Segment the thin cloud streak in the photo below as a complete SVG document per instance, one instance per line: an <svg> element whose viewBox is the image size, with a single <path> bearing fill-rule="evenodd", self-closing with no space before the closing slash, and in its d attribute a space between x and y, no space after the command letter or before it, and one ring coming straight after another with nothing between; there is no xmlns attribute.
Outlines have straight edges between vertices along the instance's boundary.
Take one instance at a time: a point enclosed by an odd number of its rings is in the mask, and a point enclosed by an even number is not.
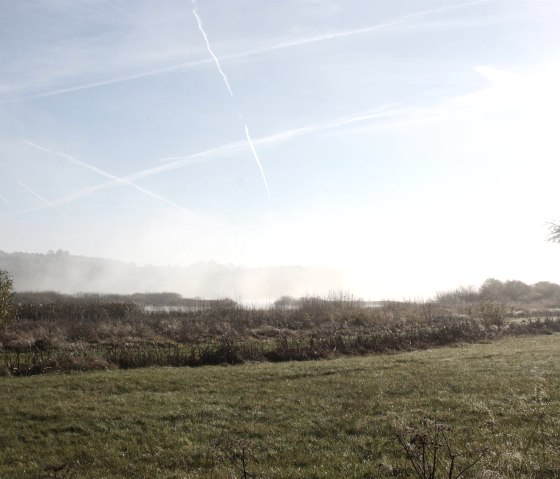
<svg viewBox="0 0 560 479"><path fill-rule="evenodd" d="M202 35L206 44L207 49L213 59L218 70L230 95L230 96L234 97L234 95L228 80L227 76L222 69L219 60L213 51L207 35L204 29L200 18L197 12L196 8L196 4L194 1L193 3L195 7L192 12L198 24L198 28Z"/></svg>
<svg viewBox="0 0 560 479"><path fill-rule="evenodd" d="M92 195L99 191L117 186L119 183L112 181L107 181L107 182L80 189L63 196L58 197L50 200L49 204L38 207L28 208L1 214L0 217L14 216L34 212L41 211L56 206L71 203L78 199L87 197Z"/></svg>
<svg viewBox="0 0 560 479"><path fill-rule="evenodd" d="M381 30L408 23L427 16L436 15L442 12L465 8L479 4L490 3L497 0L474 0L423 11L399 17L387 22L381 23L367 27L304 38L288 42L283 42L273 45L220 57L222 61L231 61L264 54L275 51L303 46L339 38L356 36ZM126 76L54 90L22 97L0 101L0 105L22 102L84 90L130 81L142 78L213 63L215 60L203 59L179 64ZM228 91L231 89L228 81Z"/></svg>
<svg viewBox="0 0 560 479"><path fill-rule="evenodd" d="M134 183L129 179L125 178L121 178L106 172L95 166L75 158L65 153L49 149L26 140L21 141L27 145L38 150L61 157L72 163L96 173L101 176L105 177L117 184L121 184L129 186L146 195L173 206L186 212L189 212L184 207L174 202L141 187Z"/></svg>
<svg viewBox="0 0 560 479"><path fill-rule="evenodd" d="M51 208L64 215L64 213L56 207L56 205L46 199L31 188L19 180L18 183L19 184L30 193L41 201L46 207Z"/></svg>
<svg viewBox="0 0 560 479"><path fill-rule="evenodd" d="M232 155L244 151L247 145L247 141L236 141L214 148L187 155L163 158L159 161L170 161L169 163L142 170L121 178L117 181L113 180L74 191L66 195L51 199L50 204L55 205L66 204L118 185L125 181L131 182L178 169L214 158ZM327 122L287 130L253 140L253 145L258 146L271 146L284 143L295 138L319 133L363 122L408 116L417 113L422 110L410 108L390 108L394 103L375 109L349 116L340 117ZM47 206L39 207L20 210L2 214L0 217L15 215L44 210Z"/></svg>
<svg viewBox="0 0 560 479"><path fill-rule="evenodd" d="M357 123L381 119L406 116L412 115L420 110L416 108L400 108L388 109L386 106L381 108L350 116L340 117L331 121L302 127L288 130L264 137L255 141L256 145L267 145L284 142L296 137L303 136L340 128Z"/></svg>
<svg viewBox="0 0 560 479"><path fill-rule="evenodd" d="M233 142L214 148L210 149L197 153L189 155L182 155L170 157L165 157L158 160L161 162L165 162L178 160L182 160L188 157L193 159L206 157L218 155L225 152L235 149L241 151L246 145L246 141L236 141L238 142Z"/></svg>
<svg viewBox="0 0 560 479"><path fill-rule="evenodd" d="M340 117L329 122L323 123L287 130L251 141L255 146L268 146L283 143L299 136L304 136L334 129L361 122L403 116L411 114L419 110L408 108L390 109L391 104L376 109L350 116ZM165 158L159 161L175 160L169 163L140 171L122 178L131 181L152 176L177 169L220 156L228 156L243 151L248 143L244 141L235 141L218 147L187 155ZM90 187L87 195L114 185L113 181ZM75 196L81 192L75 192Z"/></svg>
<svg viewBox="0 0 560 479"><path fill-rule="evenodd" d="M38 99L54 96L111 85L166 73L195 67L211 63L210 61L205 59L182 63L163 68L151 70L144 72L86 84L79 85L72 87L64 88L17 98L0 101L0 105L23 102Z"/></svg>
<svg viewBox="0 0 560 479"><path fill-rule="evenodd" d="M240 54L229 56L223 56L224 60L236 59L266 53L277 50L302 46L309 44L347 37L370 33L407 23L423 17L434 15L444 12L468 7L473 5L492 2L496 0L474 0L465 2L427 10L402 16L390 21L366 27L340 32L336 32L282 43L272 46L248 51Z"/></svg>
<svg viewBox="0 0 560 479"><path fill-rule="evenodd" d="M256 151L252 140L249 132L247 124L245 124L245 129L246 137L255 160L259 168L266 188L269 198L271 197L271 196L266 177L260 161Z"/></svg>
<svg viewBox="0 0 560 479"><path fill-rule="evenodd" d="M381 107L357 114L340 117L330 121L286 130L253 140L253 144L259 146L266 146L284 142L299 136L303 136L330 130L365 121L409 115L419 110L414 108L395 108L399 103L392 103ZM160 162L174 161L167 165L151 168L126 177L130 179L137 179L182 167L222 155L230 155L242 151L246 145L245 141L229 142L224 145L192 154L161 158Z"/></svg>
<svg viewBox="0 0 560 479"><path fill-rule="evenodd" d="M218 70L231 97L233 98L234 94L232 90L227 77L225 73L222 69L219 60L212 50L208 37L204 29L200 18L197 12L197 7L196 0L193 0L193 4L194 8L192 12L195 17L198 24L198 27L205 41L208 51L212 57ZM269 198L271 197L266 176L250 135L247 123L243 120L241 112L238 112L239 119L244 126L246 138L254 158L261 173Z"/></svg>
<svg viewBox="0 0 560 479"><path fill-rule="evenodd" d="M229 143L220 147L203 151L190 155L184 155L172 158L177 160L167 164L142 170L122 178L120 180L134 181L177 169L201 162L206 161L211 158L225 155L229 155L246 150L246 141L238 141ZM52 204L57 205L70 203L81 198L88 197L96 193L123 183L120 181L109 181L77 190L51 200ZM42 210L46 207L35 208L25 209L3 214L0 217L16 214L22 214Z"/></svg>
<svg viewBox="0 0 560 479"><path fill-rule="evenodd" d="M1 200L5 203L10 207L12 207L12 205L6 197L1 194L0 195L0 200Z"/></svg>

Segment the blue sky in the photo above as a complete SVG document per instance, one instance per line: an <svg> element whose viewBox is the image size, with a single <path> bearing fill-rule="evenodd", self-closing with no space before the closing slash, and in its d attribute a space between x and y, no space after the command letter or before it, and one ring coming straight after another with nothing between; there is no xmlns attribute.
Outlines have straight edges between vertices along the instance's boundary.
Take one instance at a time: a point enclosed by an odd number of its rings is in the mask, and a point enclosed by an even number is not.
<svg viewBox="0 0 560 479"><path fill-rule="evenodd" d="M478 284L486 278L559 281L560 247L546 243L546 222L560 219L557 184L560 171L557 115L560 105L560 3L554 0L399 0L197 1L38 1L3 2L0 16L0 250L39 252L62 249L81 255L109 257L142 264L185 264L210 260L244 266L306 265L335 267L342 272L339 287L367 298L422 297L462 284ZM209 50L193 12L195 8L210 45Z"/></svg>

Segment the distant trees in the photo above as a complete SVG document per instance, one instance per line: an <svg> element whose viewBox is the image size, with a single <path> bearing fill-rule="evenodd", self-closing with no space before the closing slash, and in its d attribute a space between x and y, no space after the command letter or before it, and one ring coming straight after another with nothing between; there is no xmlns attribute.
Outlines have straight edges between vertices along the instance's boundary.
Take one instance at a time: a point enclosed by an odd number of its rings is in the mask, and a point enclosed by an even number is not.
<svg viewBox="0 0 560 479"><path fill-rule="evenodd" d="M521 281L517 280L509 280L504 283L504 289L503 293L506 300L517 302L523 302L532 300L532 287Z"/></svg>
<svg viewBox="0 0 560 479"><path fill-rule="evenodd" d="M439 303L446 304L463 304L476 303L480 301L514 304L530 304L549 307L556 307L560 306L560 285L551 282L543 281L530 285L518 280L501 281L494 278L489 278L477 289L470 287L463 287L450 291L439 293L436 298Z"/></svg>
<svg viewBox="0 0 560 479"><path fill-rule="evenodd" d="M532 286L533 299L536 301L551 301L560 304L560 285L550 282L546 281L542 281L537 283Z"/></svg>
<svg viewBox="0 0 560 479"><path fill-rule="evenodd" d="M301 298L297 299L293 297L288 295L284 295L277 299L274 303L274 307L278 309L293 309L301 306L302 302Z"/></svg>
<svg viewBox="0 0 560 479"><path fill-rule="evenodd" d="M13 300L13 282L11 277L8 272L4 270L0 270L0 333L4 330L8 323L13 319L15 311Z"/></svg>
<svg viewBox="0 0 560 479"><path fill-rule="evenodd" d="M503 298L504 292L504 284L502 281L492 278L488 278L490 279L485 280L479 290L479 294L481 299L488 300L499 300Z"/></svg>
<svg viewBox="0 0 560 479"><path fill-rule="evenodd" d="M538 283L532 286L518 280L510 280L503 282L493 278L486 280L480 288L479 292L482 299L492 301L526 303L551 300L556 302L559 298L555 296L560 287L551 283L547 283L552 287L548 287L543 286L545 282Z"/></svg>

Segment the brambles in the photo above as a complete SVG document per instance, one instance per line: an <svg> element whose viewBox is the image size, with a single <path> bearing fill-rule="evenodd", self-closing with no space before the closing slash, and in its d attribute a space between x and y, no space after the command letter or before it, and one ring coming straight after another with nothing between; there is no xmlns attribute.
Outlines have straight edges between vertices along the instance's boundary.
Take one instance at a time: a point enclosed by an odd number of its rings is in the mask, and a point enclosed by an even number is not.
<svg viewBox="0 0 560 479"><path fill-rule="evenodd" d="M396 432L396 437L405 454L408 461L412 468L415 477L419 479L461 479L487 455L488 449L483 447L469 454L459 450L453 442L453 429L448 425L425 418L418 425L411 427L404 427Z"/></svg>

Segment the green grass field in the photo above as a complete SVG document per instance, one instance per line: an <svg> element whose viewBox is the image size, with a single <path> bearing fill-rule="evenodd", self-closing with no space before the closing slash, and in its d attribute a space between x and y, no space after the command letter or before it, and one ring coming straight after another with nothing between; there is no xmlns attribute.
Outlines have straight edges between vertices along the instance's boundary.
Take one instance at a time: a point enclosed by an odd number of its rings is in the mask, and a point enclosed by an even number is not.
<svg viewBox="0 0 560 479"><path fill-rule="evenodd" d="M156 368L45 375L29 377L0 377L0 477L8 479L50 477L100 478L203 478L242 477L240 453L245 450L247 471L257 477L294 478L335 478L415 477L395 435L406 425L416 425L426 417L451 426L453 430L447 433L460 467L475 459L481 447L489 448L485 457L462 477L547 478L560 477L560 335L508 338L501 341L387 355L375 355L310 362L263 363L197 368ZM67 466L57 472L55 466Z"/></svg>

